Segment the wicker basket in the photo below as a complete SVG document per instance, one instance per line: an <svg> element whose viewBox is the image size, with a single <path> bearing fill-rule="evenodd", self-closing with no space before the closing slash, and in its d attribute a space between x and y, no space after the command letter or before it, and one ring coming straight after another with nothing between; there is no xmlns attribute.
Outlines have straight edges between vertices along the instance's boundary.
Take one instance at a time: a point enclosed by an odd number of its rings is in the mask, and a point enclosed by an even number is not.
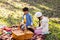
<svg viewBox="0 0 60 40"><path fill-rule="evenodd" d="M31 31L26 31L25 34L25 39L29 39L32 38L33 34Z"/></svg>
<svg viewBox="0 0 60 40"><path fill-rule="evenodd" d="M17 40L24 40L25 39L24 35L25 37L25 34L20 32L21 31L16 30L18 31L13 31L12 34L13 38ZM17 32L18 32L18 33L17 34Z"/></svg>
<svg viewBox="0 0 60 40"><path fill-rule="evenodd" d="M23 32L20 32L20 30L14 30L16 31L12 31L12 35L14 39L19 40L26 40L32 38L33 34L31 31L27 31L27 30Z"/></svg>

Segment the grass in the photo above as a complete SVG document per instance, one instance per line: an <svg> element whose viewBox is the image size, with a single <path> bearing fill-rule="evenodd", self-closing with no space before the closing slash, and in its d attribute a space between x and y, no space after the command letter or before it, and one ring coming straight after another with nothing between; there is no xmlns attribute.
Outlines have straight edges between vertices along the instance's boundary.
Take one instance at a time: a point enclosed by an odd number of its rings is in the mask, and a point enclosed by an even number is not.
<svg viewBox="0 0 60 40"><path fill-rule="evenodd" d="M40 11L46 16L51 17L59 17L57 18L48 18L50 19L49 24L49 28L51 33L47 35L46 40L60 40L60 19L58 13L59 12L55 12L59 10L56 10L56 5L59 6L55 3L56 1L59 2L60 0L53 1L55 0L50 1L46 1L42 0L40 2L40 0L36 2L33 1L35 0L31 0L28 2L23 1L25 0L19 1L14 1L10 0L12 1L7 0L9 1L4 0L0 0L0 25L5 25L9 26L16 25L21 22L22 16L23 15L22 8L24 7L28 7L31 14L33 18L34 26L37 26L38 20L35 20L38 18L35 18L34 14L36 13L34 12ZM30 1L31 1L31 2L30 3ZM7 4L6 5L6 3L7 3ZM56 15L57 15L58 16L56 16Z"/></svg>

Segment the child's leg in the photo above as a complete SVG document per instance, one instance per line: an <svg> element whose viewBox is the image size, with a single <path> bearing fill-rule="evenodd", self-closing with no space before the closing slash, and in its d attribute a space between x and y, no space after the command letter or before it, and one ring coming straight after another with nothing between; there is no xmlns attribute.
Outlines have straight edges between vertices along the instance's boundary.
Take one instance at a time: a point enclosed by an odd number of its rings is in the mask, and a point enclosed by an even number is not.
<svg viewBox="0 0 60 40"><path fill-rule="evenodd" d="M37 29L33 32L36 34L42 34L42 30Z"/></svg>
<svg viewBox="0 0 60 40"><path fill-rule="evenodd" d="M2 37L0 35L0 40L2 40Z"/></svg>
<svg viewBox="0 0 60 40"><path fill-rule="evenodd" d="M38 35L34 35L32 38L32 40L36 40Z"/></svg>
<svg viewBox="0 0 60 40"><path fill-rule="evenodd" d="M30 28L27 28L28 30L34 33L34 29Z"/></svg>
<svg viewBox="0 0 60 40"><path fill-rule="evenodd" d="M0 38L0 40L4 40L2 39Z"/></svg>
<svg viewBox="0 0 60 40"><path fill-rule="evenodd" d="M40 37L41 40L45 40L44 36L45 37L44 35L39 35L39 36L38 40Z"/></svg>
<svg viewBox="0 0 60 40"><path fill-rule="evenodd" d="M38 39L35 40L42 40L42 35L38 35L36 38Z"/></svg>

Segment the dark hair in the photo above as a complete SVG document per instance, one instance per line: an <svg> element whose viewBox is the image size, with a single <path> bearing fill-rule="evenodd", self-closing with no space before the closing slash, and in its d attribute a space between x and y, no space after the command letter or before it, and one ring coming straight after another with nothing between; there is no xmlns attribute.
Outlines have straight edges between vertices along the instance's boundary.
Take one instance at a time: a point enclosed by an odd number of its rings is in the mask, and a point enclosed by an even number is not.
<svg viewBox="0 0 60 40"><path fill-rule="evenodd" d="M23 11L29 11L27 7L25 7L24 6Z"/></svg>

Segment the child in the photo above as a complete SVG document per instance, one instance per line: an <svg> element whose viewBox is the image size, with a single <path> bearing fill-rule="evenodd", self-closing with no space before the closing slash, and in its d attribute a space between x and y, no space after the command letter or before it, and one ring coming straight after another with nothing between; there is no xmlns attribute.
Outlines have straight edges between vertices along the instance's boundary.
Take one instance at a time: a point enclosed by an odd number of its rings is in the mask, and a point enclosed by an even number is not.
<svg viewBox="0 0 60 40"><path fill-rule="evenodd" d="M1 34L2 40L8 40L9 39L10 40L11 38L11 29L7 27L4 27L2 31L2 36Z"/></svg>
<svg viewBox="0 0 60 40"><path fill-rule="evenodd" d="M4 33L3 28L4 30L4 25L0 25L0 40L3 40L3 35Z"/></svg>
<svg viewBox="0 0 60 40"><path fill-rule="evenodd" d="M34 31L35 35L34 38L35 38L39 35L40 36L42 36L46 34L49 34L49 30L48 26L49 28L48 23L49 21L47 17L43 16L41 12L36 12L35 16L39 19L39 27L37 27ZM40 35L40 34L41 34L42 35Z"/></svg>
<svg viewBox="0 0 60 40"><path fill-rule="evenodd" d="M24 9L23 7L24 16L23 14L22 20L22 24L25 24L27 29L33 32L35 31L30 27L33 25L31 14L30 16L29 11L29 10L26 6ZM24 27L23 26L23 28L24 28Z"/></svg>
<svg viewBox="0 0 60 40"><path fill-rule="evenodd" d="M5 34L4 38L9 39L11 39L11 33L12 35L11 28L9 27L5 27L4 30Z"/></svg>
<svg viewBox="0 0 60 40"><path fill-rule="evenodd" d="M1 27L0 30L0 40L2 40L3 29Z"/></svg>

